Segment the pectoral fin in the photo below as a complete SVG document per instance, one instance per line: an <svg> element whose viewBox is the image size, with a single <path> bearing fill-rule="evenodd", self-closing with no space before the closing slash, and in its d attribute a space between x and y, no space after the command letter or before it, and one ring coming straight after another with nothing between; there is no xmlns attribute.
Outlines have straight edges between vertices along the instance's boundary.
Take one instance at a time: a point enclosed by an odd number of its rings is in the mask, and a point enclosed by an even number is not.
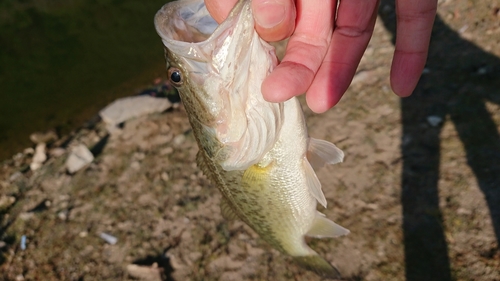
<svg viewBox="0 0 500 281"><path fill-rule="evenodd" d="M342 162L344 155L343 151L330 142L313 138L309 138L307 157L309 161L314 169L318 169L322 167L327 164L334 164Z"/></svg>
<svg viewBox="0 0 500 281"><path fill-rule="evenodd" d="M316 175L311 165L308 160L304 158L303 162L304 170L305 170L306 182L309 190L313 197L316 198L319 203L326 208L327 202L325 197L321 189L321 184Z"/></svg>
<svg viewBox="0 0 500 281"><path fill-rule="evenodd" d="M329 237L330 238L337 237L349 234L350 232L349 230L339 225L328 219L321 213L317 212L315 219L311 228L305 235L316 238L325 238Z"/></svg>
<svg viewBox="0 0 500 281"><path fill-rule="evenodd" d="M243 188L247 190L247 191L252 190L261 190L265 188L269 185L269 176L270 170L273 164L272 162L264 166L257 164L253 165L246 169L243 175L241 183Z"/></svg>

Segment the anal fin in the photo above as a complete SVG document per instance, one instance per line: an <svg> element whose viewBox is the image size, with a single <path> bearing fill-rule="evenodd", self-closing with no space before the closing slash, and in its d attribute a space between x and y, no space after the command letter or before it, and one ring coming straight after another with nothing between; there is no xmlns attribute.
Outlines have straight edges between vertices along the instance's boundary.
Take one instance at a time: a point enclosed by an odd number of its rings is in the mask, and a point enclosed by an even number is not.
<svg viewBox="0 0 500 281"><path fill-rule="evenodd" d="M316 238L324 238L328 237L330 238L337 237L349 234L350 232L349 230L339 225L328 219L321 213L317 212L312 226L310 230L305 235Z"/></svg>
<svg viewBox="0 0 500 281"><path fill-rule="evenodd" d="M303 161L304 171L305 169L306 182L309 190L313 197L317 199L317 200L322 206L326 208L327 202L325 197L321 189L321 184L308 160L304 158Z"/></svg>

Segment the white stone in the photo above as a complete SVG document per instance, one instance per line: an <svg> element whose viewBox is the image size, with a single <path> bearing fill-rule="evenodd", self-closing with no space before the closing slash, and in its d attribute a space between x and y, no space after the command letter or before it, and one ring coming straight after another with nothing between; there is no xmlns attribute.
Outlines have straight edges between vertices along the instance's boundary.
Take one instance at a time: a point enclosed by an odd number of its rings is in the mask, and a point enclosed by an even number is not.
<svg viewBox="0 0 500 281"><path fill-rule="evenodd" d="M362 70L355 74L352 80L351 84L354 85L360 83L360 82L364 82L371 78L372 74L370 71L366 71Z"/></svg>
<svg viewBox="0 0 500 281"><path fill-rule="evenodd" d="M47 159L46 152L45 154L46 147L45 143L40 143L36 146L34 155L32 161L32 162L30 165L30 169L34 171L35 170L39 169L46 160Z"/></svg>
<svg viewBox="0 0 500 281"><path fill-rule="evenodd" d="M127 271L131 276L140 280L149 281L160 281L162 280L161 276L160 271L156 263L151 266L144 266L132 264L127 265Z"/></svg>
<svg viewBox="0 0 500 281"><path fill-rule="evenodd" d="M185 141L186 138L184 134L179 134L181 135L178 135L174 138L172 142L173 142L174 146L178 146L182 145Z"/></svg>
<svg viewBox="0 0 500 281"><path fill-rule="evenodd" d="M65 149L63 148L54 148L50 150L49 153L52 157L56 158L61 156L65 153Z"/></svg>
<svg viewBox="0 0 500 281"><path fill-rule="evenodd" d="M58 138L57 134L53 131L49 131L44 133L40 132L36 132L30 135L30 139L33 143L37 144L42 143L48 143L57 140Z"/></svg>
<svg viewBox="0 0 500 281"><path fill-rule="evenodd" d="M42 167L42 163L36 162L32 162L30 165L30 169L33 171L37 170Z"/></svg>
<svg viewBox="0 0 500 281"><path fill-rule="evenodd" d="M81 169L92 162L94 158L92 154L86 146L82 144L76 146L71 149L71 153L66 161L66 166L69 173L74 173Z"/></svg>
<svg viewBox="0 0 500 281"><path fill-rule="evenodd" d="M135 96L133 97L129 97L118 99L100 111L99 114L106 124L114 126L133 118L158 112L163 112L172 106L169 100L164 98L157 98L149 96Z"/></svg>
<svg viewBox="0 0 500 281"><path fill-rule="evenodd" d="M109 244L114 245L117 243L118 239L114 236L111 235L107 233L102 232L99 236Z"/></svg>

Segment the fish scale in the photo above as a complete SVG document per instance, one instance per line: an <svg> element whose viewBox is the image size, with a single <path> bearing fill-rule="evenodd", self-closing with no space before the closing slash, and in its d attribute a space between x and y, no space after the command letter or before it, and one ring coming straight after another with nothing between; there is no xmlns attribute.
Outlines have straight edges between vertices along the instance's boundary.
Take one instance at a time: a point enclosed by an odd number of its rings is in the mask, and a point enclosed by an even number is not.
<svg viewBox="0 0 500 281"><path fill-rule="evenodd" d="M172 83L178 90L185 107L199 148L196 161L200 168L222 193L221 212L226 219L240 218L268 243L283 253L292 256L297 263L321 276L329 278L340 278L339 271L305 244L304 235L319 238L345 236L349 231L329 220L315 209L318 202L326 207L326 200L313 168L343 161L343 152L330 142L309 138L301 106L297 99L293 98L283 103L270 103L264 100L259 86L277 64L274 48L261 39L255 31L250 1L241 0L235 6L226 20L219 25L211 18L202 0L181 0L166 4L155 16L155 25L166 50L167 69Z"/></svg>

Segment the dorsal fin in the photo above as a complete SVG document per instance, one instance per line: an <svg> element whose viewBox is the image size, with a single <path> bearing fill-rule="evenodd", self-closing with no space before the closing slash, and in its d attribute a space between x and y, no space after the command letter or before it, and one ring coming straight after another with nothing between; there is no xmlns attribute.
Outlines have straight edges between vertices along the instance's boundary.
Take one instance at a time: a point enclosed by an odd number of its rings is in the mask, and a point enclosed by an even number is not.
<svg viewBox="0 0 500 281"><path fill-rule="evenodd" d="M342 150L335 146L334 144L324 140L321 140L310 137L309 139L307 157L311 165L314 169L318 169L322 167L326 164L334 164L339 163L343 161L344 154Z"/></svg>
<svg viewBox="0 0 500 281"><path fill-rule="evenodd" d="M229 221L232 221L237 219L238 217L230 205L230 204L225 197L222 197L220 204L221 213L224 218Z"/></svg>
<svg viewBox="0 0 500 281"><path fill-rule="evenodd" d="M346 235L350 233L350 231L343 227L326 218L322 213L317 212L312 226L310 230L305 235L316 238L336 237Z"/></svg>
<svg viewBox="0 0 500 281"><path fill-rule="evenodd" d="M304 171L305 169L306 182L309 190L313 197L317 199L317 200L322 206L326 208L327 202L325 197L321 189L321 184L316 175L311 165L308 160L305 158L303 160Z"/></svg>
<svg viewBox="0 0 500 281"><path fill-rule="evenodd" d="M196 157L196 161L198 168L202 171L204 175L208 177L210 174L209 175L209 170L205 161L205 159L203 155L204 152L201 150L200 149L197 153Z"/></svg>

